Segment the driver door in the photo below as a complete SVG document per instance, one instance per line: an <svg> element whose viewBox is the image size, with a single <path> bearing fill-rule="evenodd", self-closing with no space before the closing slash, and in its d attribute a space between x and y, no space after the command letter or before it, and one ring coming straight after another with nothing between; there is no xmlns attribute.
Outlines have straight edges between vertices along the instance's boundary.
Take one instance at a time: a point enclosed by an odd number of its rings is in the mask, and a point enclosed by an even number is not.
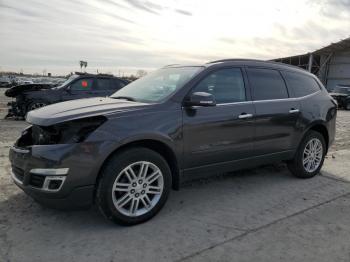
<svg viewBox="0 0 350 262"><path fill-rule="evenodd" d="M87 77L85 78L80 78L72 83L63 93L62 97L62 101L72 100L77 99L93 97L95 96L93 92L94 81L94 77Z"/></svg>
<svg viewBox="0 0 350 262"><path fill-rule="evenodd" d="M185 108L183 110L184 159L184 163L185 169L190 170L198 168L214 166L249 157L252 153L253 146L254 126L254 118L255 110L253 105L249 98L241 68L225 68L210 73L199 82L194 88L191 93L198 92L204 92L211 93L215 98L217 106Z"/></svg>

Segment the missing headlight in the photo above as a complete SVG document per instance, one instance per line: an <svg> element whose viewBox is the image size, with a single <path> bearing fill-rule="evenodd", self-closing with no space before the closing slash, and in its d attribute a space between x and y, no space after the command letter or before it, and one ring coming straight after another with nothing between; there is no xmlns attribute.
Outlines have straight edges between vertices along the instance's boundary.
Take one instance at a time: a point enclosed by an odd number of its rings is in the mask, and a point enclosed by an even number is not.
<svg viewBox="0 0 350 262"><path fill-rule="evenodd" d="M25 131L17 142L18 147L23 147L33 145L40 145L61 144L78 143L82 142L96 129L107 120L102 116L95 116L97 117L92 117L80 119L64 122L54 125L45 127L43 126L38 126L34 125Z"/></svg>

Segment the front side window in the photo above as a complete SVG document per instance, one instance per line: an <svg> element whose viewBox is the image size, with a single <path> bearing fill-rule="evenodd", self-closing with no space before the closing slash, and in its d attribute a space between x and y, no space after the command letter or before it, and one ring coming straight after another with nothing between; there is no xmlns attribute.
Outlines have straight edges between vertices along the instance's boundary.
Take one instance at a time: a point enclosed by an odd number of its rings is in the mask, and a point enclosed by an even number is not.
<svg viewBox="0 0 350 262"><path fill-rule="evenodd" d="M167 98L173 94L197 74L203 67L168 67L166 68L160 69L141 78L127 85L113 94L110 98L121 98L126 97L135 101L148 102L159 102Z"/></svg>
<svg viewBox="0 0 350 262"><path fill-rule="evenodd" d="M320 91L320 88L315 79L314 79L310 76L305 75L300 73L288 72L282 72L283 75L286 81L287 85L292 91L295 97L301 97Z"/></svg>
<svg viewBox="0 0 350 262"><path fill-rule="evenodd" d="M251 68L247 69L249 81L252 87L253 100L264 100L281 99L288 98L288 92L285 84L280 74L277 70L270 69Z"/></svg>
<svg viewBox="0 0 350 262"><path fill-rule="evenodd" d="M217 104L237 102L241 102L246 100L246 96L244 82L241 70L238 68L231 68L227 69L222 69L214 72L205 77L194 89L192 92L205 92L209 93L213 95L215 99Z"/></svg>
<svg viewBox="0 0 350 262"><path fill-rule="evenodd" d="M92 89L93 81L93 79L91 78L81 78L73 83L70 87L71 90L74 91L88 91Z"/></svg>

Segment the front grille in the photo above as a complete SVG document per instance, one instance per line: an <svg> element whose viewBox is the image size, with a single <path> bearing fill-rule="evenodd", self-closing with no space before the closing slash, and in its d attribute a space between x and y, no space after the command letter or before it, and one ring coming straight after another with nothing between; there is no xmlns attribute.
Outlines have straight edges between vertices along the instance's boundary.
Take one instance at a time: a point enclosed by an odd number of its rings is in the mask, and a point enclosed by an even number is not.
<svg viewBox="0 0 350 262"><path fill-rule="evenodd" d="M30 177L29 184L34 187L41 188L42 188L44 183L45 177L45 176L33 174L30 174Z"/></svg>
<svg viewBox="0 0 350 262"><path fill-rule="evenodd" d="M16 178L17 179L22 182L23 182L24 178L24 170L15 166L12 166L12 171L13 173Z"/></svg>

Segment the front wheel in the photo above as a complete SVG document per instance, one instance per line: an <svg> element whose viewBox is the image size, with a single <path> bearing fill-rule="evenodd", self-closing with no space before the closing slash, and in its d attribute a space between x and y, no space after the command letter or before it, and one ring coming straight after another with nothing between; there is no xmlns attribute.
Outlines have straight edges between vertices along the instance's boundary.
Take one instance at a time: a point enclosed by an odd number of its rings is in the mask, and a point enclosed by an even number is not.
<svg viewBox="0 0 350 262"><path fill-rule="evenodd" d="M96 194L96 201L99 208L104 215L109 219L119 224L126 225L132 225L144 222L156 215L164 205L167 199L171 186L171 172L167 163L163 157L156 152L146 148L133 148L113 155L103 168L100 181L99 181Z"/></svg>
<svg viewBox="0 0 350 262"><path fill-rule="evenodd" d="M318 132L314 131L309 131L305 136L300 145L293 160L288 163L288 166L293 175L297 177L304 178L310 178L318 174L323 164L326 152L326 144L323 135Z"/></svg>
<svg viewBox="0 0 350 262"><path fill-rule="evenodd" d="M48 105L48 103L43 101L41 101L37 100L39 101L34 101L29 104L27 108L27 112L43 107L47 105Z"/></svg>

